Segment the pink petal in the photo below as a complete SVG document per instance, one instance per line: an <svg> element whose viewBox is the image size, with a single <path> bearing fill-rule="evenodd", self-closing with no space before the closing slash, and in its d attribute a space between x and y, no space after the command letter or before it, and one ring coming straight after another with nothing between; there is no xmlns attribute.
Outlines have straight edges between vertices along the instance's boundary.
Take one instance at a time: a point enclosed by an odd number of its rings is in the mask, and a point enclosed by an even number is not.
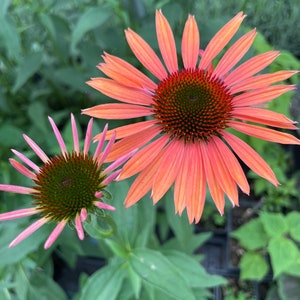
<svg viewBox="0 0 300 300"><path fill-rule="evenodd" d="M62 137L55 123L51 117L48 117L50 123L52 127L52 128L57 140L63 155L65 155L67 151L66 152L66 147Z"/></svg>
<svg viewBox="0 0 300 300"><path fill-rule="evenodd" d="M88 123L85 139L84 144L84 152L83 150L84 155L87 155L89 150L90 144L92 137L92 133L93 119L90 119Z"/></svg>
<svg viewBox="0 0 300 300"><path fill-rule="evenodd" d="M152 115L153 113L152 108L148 107L140 106L141 105L123 104L112 103L108 104L103 104L82 110L82 113L90 116L93 117L105 119L127 119L140 117Z"/></svg>
<svg viewBox="0 0 300 300"><path fill-rule="evenodd" d="M102 185L105 186L107 186L110 182L114 180L118 177L122 170L120 169L116 171L111 174L102 181Z"/></svg>
<svg viewBox="0 0 300 300"><path fill-rule="evenodd" d="M162 10L156 10L156 32L159 46L162 57L170 73L172 73L178 71L177 53L176 48L175 42L172 30L167 20L163 15L161 11Z"/></svg>
<svg viewBox="0 0 300 300"><path fill-rule="evenodd" d="M14 193L21 194L35 194L37 191L34 189L26 187L13 185L1 184L0 185L0 189L1 191Z"/></svg>
<svg viewBox="0 0 300 300"><path fill-rule="evenodd" d="M99 208L101 209L114 211L115 209L116 211L116 208L112 206L102 202L98 201L93 203L95 204L94 205Z"/></svg>
<svg viewBox="0 0 300 300"><path fill-rule="evenodd" d="M17 161L11 158L9 160L12 166L18 171L22 174L29 178L33 180L36 179L36 175L23 165Z"/></svg>
<svg viewBox="0 0 300 300"><path fill-rule="evenodd" d="M65 220L61 221L60 221L52 232L47 239L44 245L44 249L46 249L50 248L57 239L59 235L60 235L64 228L67 223L67 221Z"/></svg>
<svg viewBox="0 0 300 300"><path fill-rule="evenodd" d="M167 77L167 73L163 65L153 50L146 41L141 38L140 36L130 29L126 30L125 29L125 33L127 41L131 49L137 58L143 65L146 69L147 69L155 76L160 80L162 80Z"/></svg>
<svg viewBox="0 0 300 300"><path fill-rule="evenodd" d="M45 163L50 159L48 157L41 148L30 138L27 135L23 134L23 136L25 140L32 149L41 160Z"/></svg>
<svg viewBox="0 0 300 300"><path fill-rule="evenodd" d="M102 164L105 160L111 151L112 148L115 142L115 133L108 142L103 152L102 152L101 156L98 157L97 162L99 166L102 165ZM95 156L94 158L96 158Z"/></svg>
<svg viewBox="0 0 300 300"><path fill-rule="evenodd" d="M20 159L30 167L37 172L39 172L40 171L38 166L29 159L24 155L16 150L12 149L10 150Z"/></svg>
<svg viewBox="0 0 300 300"><path fill-rule="evenodd" d="M40 219L39 220L32 224L28 227L12 241L9 246L10 248L15 246L33 233L46 223L49 221L45 217Z"/></svg>
<svg viewBox="0 0 300 300"><path fill-rule="evenodd" d="M255 151L247 144L243 141L237 137L227 132L223 132L223 137L237 155L248 167L260 176L266 179L274 185L278 186L279 184L274 173L268 164L263 160L259 154Z"/></svg>
<svg viewBox="0 0 300 300"><path fill-rule="evenodd" d="M80 214L77 214L75 220L75 226L77 233L78 236L80 240L83 240L84 238L84 233L81 221Z"/></svg>
<svg viewBox="0 0 300 300"><path fill-rule="evenodd" d="M219 62L213 72L212 76L222 77L232 68L233 68L236 63L240 61L240 60L246 53L249 49L253 42L256 34L256 30L254 28L253 30L249 32L243 36L228 49Z"/></svg>
<svg viewBox="0 0 300 300"><path fill-rule="evenodd" d="M107 129L108 129L108 125L106 122L106 124L101 134L102 134L99 140L98 139L98 143L96 149L94 153L93 158L95 160L99 159L101 151L103 147L106 137ZM114 132L111 138L111 139L116 136L115 135Z"/></svg>
<svg viewBox="0 0 300 300"><path fill-rule="evenodd" d="M82 208L81 213L80 211L80 216L81 222L85 222L86 218L87 220L88 213L86 208Z"/></svg>
<svg viewBox="0 0 300 300"><path fill-rule="evenodd" d="M300 144L300 140L295 137L292 135L271 129L250 124L235 121L231 121L227 124L236 130L248 135L265 140L278 143L285 144Z"/></svg>
<svg viewBox="0 0 300 300"><path fill-rule="evenodd" d="M200 61L199 68L202 69L206 69L212 61L226 45L237 31L239 28L242 22L245 17L242 12L240 12L219 30L211 40L207 46Z"/></svg>
<svg viewBox="0 0 300 300"><path fill-rule="evenodd" d="M12 220L29 216L39 213L39 210L35 208L27 208L25 209L21 209L13 211L0 214L0 221L3 221Z"/></svg>
<svg viewBox="0 0 300 300"><path fill-rule="evenodd" d="M184 30L182 38L182 46L181 44L182 52L182 57L185 70L186 69L195 69L198 58L198 56L200 45L200 37L198 28L197 23L194 16L190 15L189 15L188 19L185 24Z"/></svg>
<svg viewBox="0 0 300 300"><path fill-rule="evenodd" d="M71 114L71 122L72 130L74 145L74 149L77 154L79 153L79 144L77 128L74 116L75 115Z"/></svg>

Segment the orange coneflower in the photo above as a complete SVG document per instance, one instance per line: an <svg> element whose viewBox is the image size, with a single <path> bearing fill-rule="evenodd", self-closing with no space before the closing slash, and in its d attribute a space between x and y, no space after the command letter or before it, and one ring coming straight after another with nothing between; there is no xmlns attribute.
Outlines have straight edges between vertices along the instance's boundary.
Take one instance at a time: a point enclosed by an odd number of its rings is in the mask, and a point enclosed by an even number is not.
<svg viewBox="0 0 300 300"><path fill-rule="evenodd" d="M45 249L49 248L54 242L63 230L67 223L71 223L76 229L79 238L84 239L84 232L82 224L86 219L88 214L97 213L97 209L115 210L114 207L103 202L106 186L120 174L121 169L115 170L130 157L134 154L135 150L120 157L116 161L103 169L103 162L110 151L115 140L115 134L112 135L106 147L102 150L107 129L107 125L103 130L103 137L98 143L97 147L93 155L89 154L89 150L92 134L92 125L93 121L91 118L88 124L83 152L79 148L79 142L76 124L73 115L71 115L71 122L74 145L74 150L67 151L64 141L53 119L48 117L61 150L61 154L49 158L41 148L31 139L27 135L23 135L25 140L42 162L41 166L37 165L23 154L15 150L11 150L23 163L23 164L14 159L10 159L10 162L15 169L33 181L33 187L26 187L7 184L0 184L0 191L31 195L33 198L33 207L13 211L0 214L0 221L11 220L37 214L41 217L26 229L10 243L10 247L14 246L30 235L46 223L53 222L57 224L45 243Z"/></svg>
<svg viewBox="0 0 300 300"><path fill-rule="evenodd" d="M164 65L149 45L136 33L130 29L125 31L127 41L137 59L158 79L154 81L122 59L105 53L103 56L104 62L97 67L110 78L93 78L88 84L108 96L127 104L104 104L86 109L82 113L95 117L110 119L123 119L141 117L147 117L146 121L116 128L117 139L122 139L116 143L107 159L112 160L137 147L142 147L124 166L120 180L139 173L131 187L125 200L126 207L133 205L150 190L154 203L160 200L174 182L174 199L176 212L181 214L185 207L190 221L199 221L204 207L207 184L213 199L220 213L224 212L224 194L228 196L233 205L238 205L238 185L244 193L249 194L249 186L244 173L234 153L252 170L276 186L278 182L269 165L247 144L228 130L229 128L264 140L286 144L300 144L299 140L292 135L261 126L254 125L253 122L269 126L288 129L296 129L294 122L283 115L260 107L261 105L293 89L293 85L273 84L291 77L297 71L282 71L271 74L255 75L266 67L280 54L276 50L258 55L234 68L251 46L256 34L255 29L242 36L228 49L214 68L212 64L213 59L221 52L239 28L245 16L240 12L216 33L204 51L200 49L200 36L194 16L189 15L184 28L181 47L183 67L179 69L175 43L172 31L168 22L160 10L156 12L156 28L158 43Z"/></svg>

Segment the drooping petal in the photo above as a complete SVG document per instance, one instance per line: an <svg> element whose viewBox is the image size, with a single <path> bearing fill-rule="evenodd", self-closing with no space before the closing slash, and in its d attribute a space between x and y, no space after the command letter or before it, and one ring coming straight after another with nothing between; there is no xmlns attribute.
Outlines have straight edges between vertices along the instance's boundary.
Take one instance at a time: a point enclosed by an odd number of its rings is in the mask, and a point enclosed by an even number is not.
<svg viewBox="0 0 300 300"><path fill-rule="evenodd" d="M224 193L220 186L214 173L213 170L210 159L208 155L208 151L207 144L203 142L199 144L199 148L200 154L203 160L205 175L210 192L212 198L220 214L223 215L224 213L224 208L225 204Z"/></svg>
<svg viewBox="0 0 300 300"><path fill-rule="evenodd" d="M17 161L11 158L9 160L12 166L18 171L25 176L33 180L36 178L36 175L23 165Z"/></svg>
<svg viewBox="0 0 300 300"><path fill-rule="evenodd" d="M45 163L50 159L48 157L41 148L30 138L27 135L23 134L23 136L25 140L27 143L40 159Z"/></svg>
<svg viewBox="0 0 300 300"><path fill-rule="evenodd" d="M270 74L262 74L248 78L238 83L231 87L230 88L230 92L233 94L248 90L258 89L272 84L281 81L285 80L289 78L298 72L299 71L291 71L287 70L289 71L280 71Z"/></svg>
<svg viewBox="0 0 300 300"><path fill-rule="evenodd" d="M109 162L115 160L124 155L130 152L135 149L139 148L145 145L157 135L159 134L159 130L154 127L149 129L145 132L140 132L123 139L115 143L112 150L109 154L105 162Z"/></svg>
<svg viewBox="0 0 300 300"><path fill-rule="evenodd" d="M248 135L253 136L257 138L265 140L282 144L300 144L300 140L293 136L293 135L285 133L268 128L240 122L234 121L230 121L228 125L236 130Z"/></svg>
<svg viewBox="0 0 300 300"><path fill-rule="evenodd" d="M20 186L4 184L0 184L0 189L1 191L14 193L21 194L35 194L36 192L36 190L31 188Z"/></svg>
<svg viewBox="0 0 300 300"><path fill-rule="evenodd" d="M79 239L82 240L84 239L84 231L82 226L81 217L80 219L80 214L77 214L75 218L75 226L77 233Z"/></svg>
<svg viewBox="0 0 300 300"><path fill-rule="evenodd" d="M122 59L118 57L111 55L105 52L103 56L105 63L99 64L98 68L109 77L121 84L130 87L141 88L145 88L150 90L154 90L156 88L156 84L148 77L129 63Z"/></svg>
<svg viewBox="0 0 300 300"><path fill-rule="evenodd" d="M131 49L139 61L155 76L160 80L162 80L167 77L167 73L163 65L158 57L148 43L145 42L140 36L130 29L126 29L125 32L126 38L129 45Z"/></svg>
<svg viewBox="0 0 300 300"><path fill-rule="evenodd" d="M30 167L37 172L39 172L39 167L24 155L16 150L15 149L11 149L12 152L20 159Z"/></svg>
<svg viewBox="0 0 300 300"><path fill-rule="evenodd" d="M166 65L169 72L170 73L172 73L178 71L177 53L176 48L175 42L172 30L167 20L162 13L161 10L156 10L156 32L159 46L162 57Z"/></svg>
<svg viewBox="0 0 300 300"><path fill-rule="evenodd" d="M248 106L250 106L268 102L272 100L289 91L293 90L296 87L292 85L274 85L276 86L272 86L262 87L262 88L241 94L233 98L232 102L235 107Z"/></svg>
<svg viewBox="0 0 300 300"><path fill-rule="evenodd" d="M223 142L220 138L216 137L213 140L215 146L218 150L220 155L224 158L223 160L226 165L228 170L233 178L239 186L243 192L249 195L250 189L247 179L243 170L240 164L233 153L231 151Z"/></svg>
<svg viewBox="0 0 300 300"><path fill-rule="evenodd" d="M15 210L13 211L0 214L0 221L3 221L12 220L29 216L39 213L39 210L35 208L27 208L23 209Z"/></svg>
<svg viewBox="0 0 300 300"><path fill-rule="evenodd" d="M75 115L71 114L71 123L73 138L74 146L74 150L76 153L77 155L79 152L79 142L77 128L74 116Z"/></svg>
<svg viewBox="0 0 300 300"><path fill-rule="evenodd" d="M26 238L32 234L42 226L49 221L45 217L38 220L32 224L28 227L12 241L9 245L10 248L15 246Z"/></svg>
<svg viewBox="0 0 300 300"><path fill-rule="evenodd" d="M47 239L44 245L44 249L49 249L57 239L59 235L60 235L64 228L67 223L67 221L65 220L61 221L56 225L56 226Z"/></svg>
<svg viewBox="0 0 300 300"><path fill-rule="evenodd" d="M245 17L242 12L240 12L220 29L210 41L205 50L204 51L203 55L201 58L199 65L199 69L205 69L209 66L212 61L226 45L237 31L239 28L242 22Z"/></svg>
<svg viewBox="0 0 300 300"><path fill-rule="evenodd" d="M297 127L293 124L298 123L289 119L285 116L282 114L264 109L253 107L238 107L233 110L232 115L233 118L238 118L247 121L254 122L270 126L275 127L290 129L297 129Z"/></svg>
<svg viewBox="0 0 300 300"><path fill-rule="evenodd" d="M227 132L223 132L223 137L237 155L248 167L260 176L266 179L274 185L278 186L279 184L274 173L270 167L261 157L261 156L246 143L237 137Z"/></svg>
<svg viewBox="0 0 300 300"><path fill-rule="evenodd" d="M181 141L173 140L164 148L164 155L162 155L161 163L158 169L154 178L151 195L154 203L157 203L163 196L174 182L180 166L184 150L184 145Z"/></svg>
<svg viewBox="0 0 300 300"><path fill-rule="evenodd" d="M140 117L152 115L153 113L152 109L151 108L138 105L126 104L121 104L112 103L108 104L103 104L82 110L82 113L88 115L92 117L107 119L127 119Z"/></svg>
<svg viewBox="0 0 300 300"><path fill-rule="evenodd" d="M190 15L189 15L184 28L182 39L182 43L181 47L182 51L182 57L185 70L186 69L194 69L196 66L197 61L199 56L200 40L200 36L198 28L197 23L194 16Z"/></svg>
<svg viewBox="0 0 300 300"><path fill-rule="evenodd" d="M137 133L142 131L147 130L157 123L157 121L155 120L147 120L149 121L144 121L127 125L121 126L111 130L107 131L105 139L107 140L111 138L113 132L116 132L116 139L119 139L130 136ZM94 138L94 140L99 140L103 134L104 133L99 133L101 134L97 134Z"/></svg>
<svg viewBox="0 0 300 300"><path fill-rule="evenodd" d="M123 85L113 80L105 78L95 78L90 81L86 82L90 86L99 91L105 95L114 99L128 103L135 104L144 105L148 105L152 103L152 96L148 93L142 89L138 88L130 87Z"/></svg>
<svg viewBox="0 0 300 300"><path fill-rule="evenodd" d="M233 85L246 79L259 72L272 63L279 55L279 51L268 51L270 52L263 53L253 57L243 63L235 69L227 76L224 79L224 83L229 86Z"/></svg>
<svg viewBox="0 0 300 300"><path fill-rule="evenodd" d="M189 162L189 171L185 180L186 185L185 190L186 195L185 197L186 201L185 202L187 210L188 218L191 224L194 220L197 224L201 218L205 202L206 194L206 178L203 164L199 149L197 144L192 144L190 149Z"/></svg>
<svg viewBox="0 0 300 300"><path fill-rule="evenodd" d="M236 184L231 175L224 161L224 156L221 155L218 150L214 142L213 138L207 145L207 151L209 159L211 163L212 169L214 173L216 179L219 185L228 197L232 203L234 205L238 205L238 193Z"/></svg>
<svg viewBox="0 0 300 300"><path fill-rule="evenodd" d="M55 135L61 150L63 155L64 155L64 157L67 152L65 144L63 139L55 123L51 117L48 117L49 120Z"/></svg>
<svg viewBox="0 0 300 300"><path fill-rule="evenodd" d="M249 49L253 42L256 34L256 30L254 28L253 30L249 32L243 36L228 49L217 65L212 74L212 76L216 76L220 78L224 76L234 65L240 61L240 60L246 53Z"/></svg>
<svg viewBox="0 0 300 300"><path fill-rule="evenodd" d="M127 162L123 167L122 172L120 175L119 180L122 180L132 176L143 170L160 152L164 146L165 146L169 139L165 136L161 136L161 137L146 146L134 155L134 157Z"/></svg>

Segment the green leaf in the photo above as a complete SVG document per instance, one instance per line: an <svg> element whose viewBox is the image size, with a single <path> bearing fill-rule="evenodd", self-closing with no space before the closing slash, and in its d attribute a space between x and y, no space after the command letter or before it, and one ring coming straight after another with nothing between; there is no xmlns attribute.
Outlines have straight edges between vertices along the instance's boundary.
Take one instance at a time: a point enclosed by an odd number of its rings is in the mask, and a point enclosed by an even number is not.
<svg viewBox="0 0 300 300"><path fill-rule="evenodd" d="M1 124L0 129L0 144L10 147L14 147L14 148L23 142L22 133L22 131L18 128L12 125Z"/></svg>
<svg viewBox="0 0 300 300"><path fill-rule="evenodd" d="M109 265L102 268L94 273L88 280L83 288L78 300L100 300L107 299L112 300L117 299L118 294L122 286L123 281L127 275L126 269L121 266L122 265L116 264L118 265Z"/></svg>
<svg viewBox="0 0 300 300"><path fill-rule="evenodd" d="M50 134L49 133L49 125L47 121L45 110L46 109L44 105L40 102L34 102L30 104L27 110L28 115L32 123L37 128L43 133L46 135Z"/></svg>
<svg viewBox="0 0 300 300"><path fill-rule="evenodd" d="M71 39L71 47L72 51L74 50L77 44L81 39L87 32L100 26L106 22L111 15L111 11L107 9L103 8L103 6L98 6L100 7L93 7L87 10L80 18L73 31Z"/></svg>
<svg viewBox="0 0 300 300"><path fill-rule="evenodd" d="M288 225L286 221L284 216L282 214L278 213L261 212L260 214L260 218L264 227L265 230L269 237L276 237L281 236L288 232Z"/></svg>
<svg viewBox="0 0 300 300"><path fill-rule="evenodd" d="M278 282L279 290L279 294L281 298L282 299L293 300L297 300L299 299L300 291L300 278L298 277L283 275L281 277L280 275Z"/></svg>
<svg viewBox="0 0 300 300"><path fill-rule="evenodd" d="M300 242L300 213L295 211L293 211L286 216L286 221L287 221L291 237L295 240L295 241Z"/></svg>
<svg viewBox="0 0 300 300"><path fill-rule="evenodd" d="M28 288L28 290L27 297L24 299L37 300L46 300L50 299L63 300L67 300L67 297L62 288L50 277L41 271L35 271L31 277L30 280L30 284Z"/></svg>
<svg viewBox="0 0 300 300"><path fill-rule="evenodd" d="M40 67L42 62L43 54L40 52L35 52L37 53L32 53L27 56L23 58L23 60L18 67L16 80L12 89L12 92L15 93L24 85L31 76L38 71Z"/></svg>
<svg viewBox="0 0 300 300"><path fill-rule="evenodd" d="M260 249L266 247L269 239L265 231L261 221L259 218L252 220L239 228L233 232L231 234L232 237L239 240L239 242L245 249L250 250L255 250Z"/></svg>
<svg viewBox="0 0 300 300"><path fill-rule="evenodd" d="M249 252L245 252L247 253L244 253L239 264L239 266L241 270L240 279L245 280L261 280L267 275L269 267L264 257L257 253Z"/></svg>
<svg viewBox="0 0 300 300"><path fill-rule="evenodd" d="M189 255L175 250L170 250L168 251L164 251L163 253L173 265L177 268L178 272L183 274L187 284L193 288L208 288L226 284L227 283L226 279L220 276L207 273L203 266L201 266L199 262L194 259Z"/></svg>
<svg viewBox="0 0 300 300"><path fill-rule="evenodd" d="M276 277L282 273L286 271L287 271L291 264L295 263L295 262L298 257L298 248L295 244L295 243L288 239L283 237L275 237L277 238L272 238L269 244L268 249L271 258L271 262L274 274L274 277Z"/></svg>
<svg viewBox="0 0 300 300"><path fill-rule="evenodd" d="M178 300L184 300L188 299L191 300L195 299L192 291L187 284L183 273L176 268L162 253L149 249L142 248L138 248L133 250L129 258L129 262L137 274L145 281L152 285L156 288L164 292L168 295Z"/></svg>
<svg viewBox="0 0 300 300"><path fill-rule="evenodd" d="M53 19L49 15L42 12L39 14L39 18L41 23L49 33L52 39L54 40L56 36L56 31L54 23L53 24Z"/></svg>

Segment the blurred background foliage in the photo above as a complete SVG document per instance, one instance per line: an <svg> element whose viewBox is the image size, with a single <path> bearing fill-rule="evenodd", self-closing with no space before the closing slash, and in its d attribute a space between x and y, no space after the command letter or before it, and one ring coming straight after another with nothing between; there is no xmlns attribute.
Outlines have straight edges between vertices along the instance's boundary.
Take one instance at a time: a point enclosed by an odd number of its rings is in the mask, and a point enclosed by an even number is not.
<svg viewBox="0 0 300 300"><path fill-rule="evenodd" d="M157 51L154 16L156 9L161 8L171 24L179 50L180 41L184 24L189 13L195 15L201 35L201 48L205 48L210 38L230 19L241 10L248 15L234 40L255 26L259 33L253 46L244 58L273 49L281 50L281 55L266 71L273 72L284 69L300 69L300 21L300 8L298 0L246 0L238 1L182 0L178 1L160 0L0 0L0 182L29 186L30 181L19 175L9 166L8 159L11 155L10 147L17 149L30 157L34 157L22 138L23 131L32 138L51 155L59 149L46 118L50 114L60 126L66 139L70 138L69 116L72 111L85 131L88 118L79 114L81 109L112 100L84 84L92 77L103 76L95 66L102 61L101 56L104 51L120 57L141 68L128 46L124 36L124 29L129 27L138 32ZM40 299L41 292L45 299L53 299L48 290L55 291L57 299L65 299L65 294L52 280L54 272L51 257L53 253L74 267L78 256L95 256L108 260L114 254L105 245L77 241L73 231L66 230L58 242L59 247L46 252L41 248L45 232L41 232L11 252L6 247L10 240L29 224L30 220L0 224L0 257L8 258L0 267L1 288L0 299ZM242 136L270 163L282 185L277 189L250 172L252 200L262 203L259 208L268 212L285 213L299 209L299 156L293 147L282 147L252 138ZM136 218L145 208L157 211L147 228L152 232L142 244L157 250L179 249L189 255L209 237L193 234L196 227L188 224L186 218L171 217L174 209L164 204L173 200L168 194L164 200L154 208L146 206L149 198L132 210L122 211L137 228L141 225ZM300 121L300 92L285 94L270 104L270 108ZM0 193L0 212L28 206L28 197ZM209 196L201 225L205 226L210 222L216 227L226 227L226 216L220 218ZM125 182L117 187L112 186L113 197L121 203L125 197L129 183ZM98 285L98 281L94 279L86 285L78 299L93 299L86 286ZM103 128L105 120L96 120L95 134ZM130 122L113 120L108 125L112 128ZM225 282L215 277L206 287L211 287ZM231 287L226 299L236 299L235 287ZM212 295L204 289L197 290L203 299ZM125 287L122 299L134 299ZM238 291L239 299L249 299L246 292ZM294 76L288 83L298 84L300 76ZM80 283L83 287L87 279L83 277ZM149 295L144 290L141 295ZM162 296L157 291L154 296ZM193 242L187 243L186 237ZM31 282L25 289L26 282ZM12 295L6 292L13 290Z"/></svg>

